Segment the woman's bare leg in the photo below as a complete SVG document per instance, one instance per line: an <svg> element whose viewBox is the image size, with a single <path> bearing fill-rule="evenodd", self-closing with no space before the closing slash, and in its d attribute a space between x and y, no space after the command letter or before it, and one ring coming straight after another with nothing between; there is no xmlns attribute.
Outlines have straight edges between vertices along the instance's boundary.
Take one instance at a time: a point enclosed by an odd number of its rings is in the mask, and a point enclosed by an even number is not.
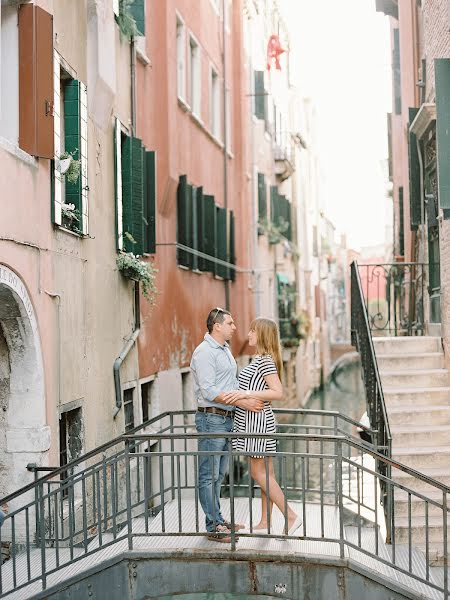
<svg viewBox="0 0 450 600"><path fill-rule="evenodd" d="M275 477L272 457L268 457L268 482L267 482L265 458L250 458L251 474L253 478L261 488L262 500L262 508L261 521L255 528L268 528L267 515L267 496L269 496L270 505L269 514L271 516L273 503L275 503L282 513L288 520L288 529L292 526L298 515L287 505L287 516L285 513L285 497ZM267 483L269 484L268 490Z"/></svg>

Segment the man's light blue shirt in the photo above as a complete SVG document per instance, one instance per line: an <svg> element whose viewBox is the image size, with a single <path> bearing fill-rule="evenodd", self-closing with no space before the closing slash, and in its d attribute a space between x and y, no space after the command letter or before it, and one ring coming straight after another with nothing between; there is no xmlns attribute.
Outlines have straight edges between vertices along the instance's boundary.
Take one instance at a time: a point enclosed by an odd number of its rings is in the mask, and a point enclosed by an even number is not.
<svg viewBox="0 0 450 600"><path fill-rule="evenodd" d="M196 349L193 354L190 366L193 376L194 395L200 407L215 407L225 409L232 411L234 407L212 401L221 393L238 389L237 370L237 364L229 348L228 342L221 346L209 333L205 333L204 340Z"/></svg>

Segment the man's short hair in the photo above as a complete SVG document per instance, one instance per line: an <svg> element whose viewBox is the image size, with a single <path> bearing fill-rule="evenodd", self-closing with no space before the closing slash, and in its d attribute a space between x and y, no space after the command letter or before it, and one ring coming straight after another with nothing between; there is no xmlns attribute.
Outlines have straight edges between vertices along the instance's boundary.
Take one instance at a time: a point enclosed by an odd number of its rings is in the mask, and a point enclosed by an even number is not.
<svg viewBox="0 0 450 600"><path fill-rule="evenodd" d="M216 323L222 324L224 322L226 314L231 316L230 312L222 308L216 307L209 312L206 323L208 331L211 335L214 325Z"/></svg>

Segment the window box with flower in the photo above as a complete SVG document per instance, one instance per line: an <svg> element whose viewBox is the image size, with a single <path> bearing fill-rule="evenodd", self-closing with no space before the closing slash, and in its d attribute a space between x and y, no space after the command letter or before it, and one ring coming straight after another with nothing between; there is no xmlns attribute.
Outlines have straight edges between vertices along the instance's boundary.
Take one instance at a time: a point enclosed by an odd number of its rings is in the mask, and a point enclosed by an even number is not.
<svg viewBox="0 0 450 600"><path fill-rule="evenodd" d="M132 252L120 251L116 259L116 265L118 269L125 278L142 283L142 291L144 296L151 305L155 305L157 293L156 280L156 275L158 271L151 262L145 262ZM133 243L136 243L130 233L125 232L125 236Z"/></svg>

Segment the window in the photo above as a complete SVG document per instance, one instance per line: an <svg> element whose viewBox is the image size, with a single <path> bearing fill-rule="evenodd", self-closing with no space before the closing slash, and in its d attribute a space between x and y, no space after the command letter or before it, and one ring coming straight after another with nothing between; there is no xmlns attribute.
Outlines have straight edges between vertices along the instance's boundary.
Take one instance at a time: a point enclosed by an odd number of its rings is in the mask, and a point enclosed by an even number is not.
<svg viewBox="0 0 450 600"><path fill-rule="evenodd" d="M258 173L258 219L260 222L267 218L267 189L264 174Z"/></svg>
<svg viewBox="0 0 450 600"><path fill-rule="evenodd" d="M141 395L142 417L142 422L144 423L149 420L152 416L152 404L154 389L154 380L141 384Z"/></svg>
<svg viewBox="0 0 450 600"><path fill-rule="evenodd" d="M266 113L267 104L265 87L264 86L264 71L254 71L254 114L258 119L265 120L267 116Z"/></svg>
<svg viewBox="0 0 450 600"><path fill-rule="evenodd" d="M114 136L115 158L116 233L117 250L124 250L138 255L154 253L156 248L156 153L145 149L140 139L126 135L123 131L120 121L116 119Z"/></svg>
<svg viewBox="0 0 450 600"><path fill-rule="evenodd" d="M214 196L203 194L203 187L195 187L188 183L186 175L180 176L177 194L177 240L178 244L197 250L214 258L235 264L235 225L233 212L215 205ZM211 272L222 278L234 280L235 270L202 257L198 257L183 248L177 248L177 262L179 266L189 269Z"/></svg>
<svg viewBox="0 0 450 600"><path fill-rule="evenodd" d="M176 30L177 54L177 89L178 97L184 100L186 93L185 52L185 29L184 24L180 17L177 15Z"/></svg>
<svg viewBox="0 0 450 600"><path fill-rule="evenodd" d="M291 214L291 205L288 199L283 195L279 194L277 186L271 186L271 222L287 240L292 240Z"/></svg>
<svg viewBox="0 0 450 600"><path fill-rule="evenodd" d="M14 144L18 145L19 135L19 40L17 21L18 17L17 12L17 6L1 6L0 55L1 59L0 68L0 88L1 92L0 103L0 135Z"/></svg>
<svg viewBox="0 0 450 600"><path fill-rule="evenodd" d="M82 408L78 408L62 413L60 417L59 433L60 466L64 466L82 455L83 445ZM72 474L67 471L63 471L60 477L62 481ZM63 491L63 497L67 497L68 493L68 486Z"/></svg>
<svg viewBox="0 0 450 600"><path fill-rule="evenodd" d="M129 431L135 427L134 414L134 407L133 403L134 399L134 388L124 390L123 396L123 400L125 423L125 432Z"/></svg>
<svg viewBox="0 0 450 600"><path fill-rule="evenodd" d="M52 175L52 212L53 222L77 233L88 235L88 208L87 157L88 145L87 141L88 131L87 96L87 89L84 83L74 79L68 71L62 64L62 57L55 51L54 62L54 138L55 158ZM73 181L69 181L67 176L63 175L60 161L61 157L68 157L73 161L79 161L80 165L79 176Z"/></svg>
<svg viewBox="0 0 450 600"><path fill-rule="evenodd" d="M192 112L198 117L200 117L201 109L201 66L200 49L193 37L190 37L190 42L189 46L190 54L190 101Z"/></svg>
<svg viewBox="0 0 450 600"><path fill-rule="evenodd" d="M138 30L140 36L145 36L145 0L135 0L129 5L128 9L133 17L135 21L137 30Z"/></svg>
<svg viewBox="0 0 450 600"><path fill-rule="evenodd" d="M210 128L213 135L218 139L220 138L220 87L218 75L216 71L211 67L210 92Z"/></svg>
<svg viewBox="0 0 450 600"><path fill-rule="evenodd" d="M400 57L400 46L399 29L395 28L393 31L393 39L394 41L392 55L392 66L393 82L394 104L394 110L396 115L401 114L401 80Z"/></svg>

